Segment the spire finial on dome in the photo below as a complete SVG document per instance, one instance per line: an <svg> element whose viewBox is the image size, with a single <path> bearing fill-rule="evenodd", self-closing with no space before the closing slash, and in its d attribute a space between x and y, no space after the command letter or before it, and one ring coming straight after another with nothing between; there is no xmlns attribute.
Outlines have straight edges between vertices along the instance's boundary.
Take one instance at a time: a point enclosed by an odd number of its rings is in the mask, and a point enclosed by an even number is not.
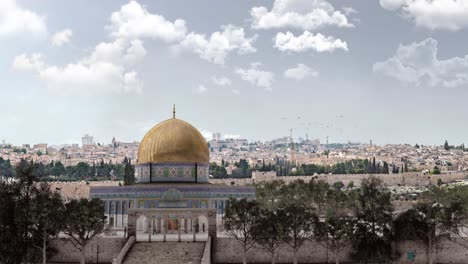
<svg viewBox="0 0 468 264"><path fill-rule="evenodd" d="M176 116L175 103L174 105L173 103L173 117L175 120Z"/></svg>

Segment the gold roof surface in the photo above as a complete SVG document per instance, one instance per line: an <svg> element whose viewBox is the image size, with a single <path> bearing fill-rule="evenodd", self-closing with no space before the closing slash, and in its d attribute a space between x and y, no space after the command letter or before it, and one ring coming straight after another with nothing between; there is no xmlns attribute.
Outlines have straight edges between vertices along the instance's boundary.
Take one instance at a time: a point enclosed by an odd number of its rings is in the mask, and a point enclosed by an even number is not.
<svg viewBox="0 0 468 264"><path fill-rule="evenodd" d="M151 163L170 162L183 163L185 162L192 163L209 164L209 151L206 140L197 129L185 121L175 118L175 112L174 114L174 118L159 123L149 130L140 143L138 151L138 164L153 162Z"/></svg>

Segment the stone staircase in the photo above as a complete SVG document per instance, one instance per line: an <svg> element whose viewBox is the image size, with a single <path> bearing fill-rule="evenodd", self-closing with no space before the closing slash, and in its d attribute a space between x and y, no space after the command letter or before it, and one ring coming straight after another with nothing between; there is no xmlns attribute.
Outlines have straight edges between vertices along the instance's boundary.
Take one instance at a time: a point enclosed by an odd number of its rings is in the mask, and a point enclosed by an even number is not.
<svg viewBox="0 0 468 264"><path fill-rule="evenodd" d="M205 246L205 242L136 242L128 253L123 262L125 264L200 264L202 259Z"/></svg>

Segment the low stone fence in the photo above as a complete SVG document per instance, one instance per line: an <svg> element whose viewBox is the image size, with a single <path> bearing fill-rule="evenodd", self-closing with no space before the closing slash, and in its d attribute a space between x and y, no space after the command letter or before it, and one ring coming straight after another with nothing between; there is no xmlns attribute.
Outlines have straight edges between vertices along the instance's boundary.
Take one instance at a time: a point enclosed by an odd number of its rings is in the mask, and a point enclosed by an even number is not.
<svg viewBox="0 0 468 264"><path fill-rule="evenodd" d="M201 260L201 264L211 264L211 249L212 245L211 240L212 242L211 236L208 236L208 238L205 244L205 246L202 259Z"/></svg>
<svg viewBox="0 0 468 264"><path fill-rule="evenodd" d="M300 179L307 182L313 179L322 180L331 184L340 181L347 185L351 182L353 182L355 186L359 186L362 180L370 176L371 174L320 174L313 176L282 176L270 177L263 179L254 180L250 178L246 178L238 179L234 178L230 179L214 179L210 180L210 183L217 184L232 185L241 186L254 184L255 182L259 182L277 180L281 180L287 183ZM410 173L394 174L372 174L375 177L382 179L383 182L388 185L417 186L426 186L432 184L437 184L438 179L440 179L444 182L451 182L468 178L468 172L454 172L445 174L431 175L418 172L408 172Z"/></svg>
<svg viewBox="0 0 468 264"><path fill-rule="evenodd" d="M122 264L125 257L134 244L135 244L136 240L135 236L131 236L127 241L122 249L116 258L114 258L112 264Z"/></svg>
<svg viewBox="0 0 468 264"><path fill-rule="evenodd" d="M86 263L112 263L113 259L117 257L126 242L126 238L95 238L87 244L85 251L86 257ZM52 241L51 245L57 252L49 259L49 263L79 263L81 256L80 252L74 247L70 239L66 238L59 238Z"/></svg>
<svg viewBox="0 0 468 264"><path fill-rule="evenodd" d="M468 241L463 239L455 239L443 243L434 254L434 263L443 263L464 264L468 263ZM242 263L242 249L238 242L233 238L216 238L216 244L212 245L215 251L214 259L214 263ZM307 241L304 245L298 252L298 263L335 263L334 255L325 247L314 241ZM402 263L423 264L427 264L427 256L423 244L417 241L405 241L398 244L397 248L400 253L400 258L393 263ZM247 252L247 259L248 263L271 263L271 257L267 252L256 245ZM280 248L276 263L292 263L293 257L293 251L290 246L285 245ZM339 263L357 263L350 258L351 248L349 247L340 254ZM415 260L408 260L408 252L412 252Z"/></svg>

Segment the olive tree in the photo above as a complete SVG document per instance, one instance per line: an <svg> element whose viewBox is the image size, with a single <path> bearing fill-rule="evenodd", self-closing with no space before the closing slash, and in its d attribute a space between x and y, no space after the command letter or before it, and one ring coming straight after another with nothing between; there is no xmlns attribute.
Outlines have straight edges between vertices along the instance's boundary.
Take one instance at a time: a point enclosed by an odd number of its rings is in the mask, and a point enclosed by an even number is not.
<svg viewBox="0 0 468 264"><path fill-rule="evenodd" d="M458 230L462 227L466 212L460 201L455 200L446 205L432 201L422 201L417 204L411 209L400 215L395 221L395 225L399 239L410 239L422 241L425 247L427 256L427 263L432 264L433 262L434 256L434 251L440 243L458 233Z"/></svg>
<svg viewBox="0 0 468 264"><path fill-rule="evenodd" d="M284 223L288 220L283 210L261 208L256 223L254 230L256 241L262 248L270 254L271 258L271 263L275 264L279 247L283 244L287 237L287 232L286 232Z"/></svg>
<svg viewBox="0 0 468 264"><path fill-rule="evenodd" d="M47 264L47 251L50 245L50 241L58 236L59 232L64 228L64 216L65 210L63 201L59 193L50 191L50 185L43 182L37 187L32 189L32 197L30 211L30 215L31 225L30 230L33 236L32 244L42 252L42 263Z"/></svg>
<svg viewBox="0 0 468 264"><path fill-rule="evenodd" d="M255 237L256 233L254 232L259 212L259 206L257 200L250 200L244 199L238 200L230 198L229 204L226 209L225 220L225 224L226 232L233 237L241 246L243 251L242 254L242 258L243 264L247 263L246 255L248 250L254 246L256 239Z"/></svg>
<svg viewBox="0 0 468 264"><path fill-rule="evenodd" d="M372 176L363 180L354 205L354 214L357 221L355 230L353 234L353 241L354 257L365 263L372 261L373 263L387 261L393 258L392 246L393 236L392 224L394 208L391 202L391 195L389 190L385 187L380 179Z"/></svg>
<svg viewBox="0 0 468 264"><path fill-rule="evenodd" d="M103 232L105 224L104 206L102 204L100 200L95 198L90 200L87 199L73 200L66 204L66 218L64 231L70 238L74 247L80 251L81 255L80 264L85 264L85 248L89 241Z"/></svg>

